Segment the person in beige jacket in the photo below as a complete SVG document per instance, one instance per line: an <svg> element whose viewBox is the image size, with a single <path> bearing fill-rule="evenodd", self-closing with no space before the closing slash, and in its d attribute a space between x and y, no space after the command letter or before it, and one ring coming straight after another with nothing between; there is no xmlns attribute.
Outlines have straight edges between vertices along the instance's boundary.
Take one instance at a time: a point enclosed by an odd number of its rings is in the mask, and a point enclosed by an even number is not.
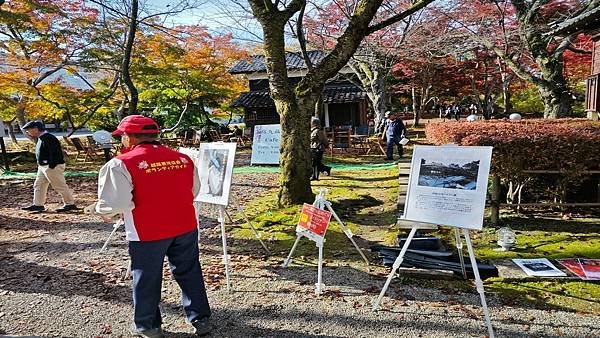
<svg viewBox="0 0 600 338"><path fill-rule="evenodd" d="M20 209L35 212L43 212L45 209L44 205L46 201L47 191L50 185L60 194L63 200L63 206L55 210L57 212L67 212L77 210L74 200L72 191L66 183L64 174L65 168L65 163L62 148L58 139L53 135L47 132L43 123L38 121L29 121L22 128L29 137L37 139L35 151L38 168L36 179L34 183L34 189L33 204Z"/></svg>

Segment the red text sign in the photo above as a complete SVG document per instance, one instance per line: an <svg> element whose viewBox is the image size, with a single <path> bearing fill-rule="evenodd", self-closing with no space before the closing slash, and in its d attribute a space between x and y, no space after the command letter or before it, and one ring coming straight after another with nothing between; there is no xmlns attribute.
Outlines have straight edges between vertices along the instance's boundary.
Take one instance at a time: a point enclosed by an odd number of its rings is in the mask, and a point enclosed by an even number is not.
<svg viewBox="0 0 600 338"><path fill-rule="evenodd" d="M303 228L321 237L324 237L331 217L331 212L320 209L312 205L304 203L298 224L298 226Z"/></svg>

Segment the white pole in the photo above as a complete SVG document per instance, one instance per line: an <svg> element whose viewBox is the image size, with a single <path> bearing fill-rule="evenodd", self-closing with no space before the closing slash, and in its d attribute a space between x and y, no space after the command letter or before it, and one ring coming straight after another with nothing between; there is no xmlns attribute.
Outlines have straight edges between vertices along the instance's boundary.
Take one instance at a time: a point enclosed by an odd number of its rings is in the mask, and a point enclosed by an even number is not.
<svg viewBox="0 0 600 338"><path fill-rule="evenodd" d="M463 245L459 229L455 227L455 231L456 245L458 253L462 271L463 277L466 281L467 277L466 270L464 261L463 250Z"/></svg>
<svg viewBox="0 0 600 338"><path fill-rule="evenodd" d="M468 229L463 229L463 232L467 246L472 266L473 271L475 278L476 287L478 292L479 292L483 309L484 315L488 330L489 338L494 338L494 333L485 297L483 284L479 273L477 264L475 256Z"/></svg>
<svg viewBox="0 0 600 338"><path fill-rule="evenodd" d="M316 288L315 290L316 294L322 294L323 290L322 277L323 254L323 242L317 243L317 245L319 249L319 253L318 270L318 279L316 284Z"/></svg>
<svg viewBox="0 0 600 338"><path fill-rule="evenodd" d="M221 226L222 239L223 249L223 260L225 268L226 281L227 287L227 292L231 292L230 278L229 267L229 258L227 252L227 245L225 227L225 206L219 206L219 219Z"/></svg>
<svg viewBox="0 0 600 338"><path fill-rule="evenodd" d="M288 266L291 261L291 258L302 236L299 234L298 234L296 239L290 252L288 256L284 262L282 266L284 268Z"/></svg>
<svg viewBox="0 0 600 338"><path fill-rule="evenodd" d="M100 250L100 253L103 252L106 248L109 242L113 236L120 226L124 224L124 223L122 219L118 219L113 225L113 230L112 230L104 244Z"/></svg>
<svg viewBox="0 0 600 338"><path fill-rule="evenodd" d="M378 310L380 303L388 288L397 270L402 263L405 254L417 230L417 227L413 225L413 226L400 253L396 259L393 265L392 270L388 276L387 280L376 301L373 306L373 311Z"/></svg>
<svg viewBox="0 0 600 338"><path fill-rule="evenodd" d="M364 254L355 241L354 241L352 232L348 229L335 212L332 207L330 202L326 200L325 205L327 208L332 214L342 229L345 234L349 239L352 243L363 259L367 265L369 265L369 261L368 260Z"/></svg>
<svg viewBox="0 0 600 338"><path fill-rule="evenodd" d="M268 255L271 255L271 253L263 241L262 242L261 236L256 229L245 213L245 212L243 207L239 207L239 211L241 212L243 216L262 246L264 248Z"/></svg>

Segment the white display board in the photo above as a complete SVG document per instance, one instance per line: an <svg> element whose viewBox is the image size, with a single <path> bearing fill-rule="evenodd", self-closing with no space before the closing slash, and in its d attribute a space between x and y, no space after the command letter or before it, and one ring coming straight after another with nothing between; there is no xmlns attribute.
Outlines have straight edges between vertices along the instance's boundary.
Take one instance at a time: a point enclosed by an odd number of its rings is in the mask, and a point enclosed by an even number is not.
<svg viewBox="0 0 600 338"><path fill-rule="evenodd" d="M481 230L483 223L485 204L492 151L492 147L468 146L418 146L414 147L404 215L404 219L416 221L469 229Z"/></svg>
<svg viewBox="0 0 600 338"><path fill-rule="evenodd" d="M252 147L251 164L279 164L280 150L280 146L281 124L272 124L270 125L258 125L254 126L253 141Z"/></svg>
<svg viewBox="0 0 600 338"><path fill-rule="evenodd" d="M232 179L233 170L236 147L236 143L229 142L225 143L218 142L216 143L204 143L200 145L199 154L199 159L197 166L199 172L200 184L200 190L199 194L195 201L225 206L228 206L228 201Z"/></svg>
<svg viewBox="0 0 600 338"><path fill-rule="evenodd" d="M6 135L5 131L5 127L2 120L0 120L0 137L5 137Z"/></svg>
<svg viewBox="0 0 600 338"><path fill-rule="evenodd" d="M197 168L199 167L200 152L199 149L192 148L180 147L177 151L186 155L191 158Z"/></svg>

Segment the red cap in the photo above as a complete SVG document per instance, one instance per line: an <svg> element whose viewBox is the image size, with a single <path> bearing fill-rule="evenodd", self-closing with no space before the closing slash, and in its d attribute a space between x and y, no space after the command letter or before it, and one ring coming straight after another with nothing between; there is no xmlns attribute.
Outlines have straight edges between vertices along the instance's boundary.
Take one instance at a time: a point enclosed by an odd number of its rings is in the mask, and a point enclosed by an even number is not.
<svg viewBox="0 0 600 338"><path fill-rule="evenodd" d="M140 115L131 115L122 119L117 128L118 129L111 133L116 136L122 135L123 133L134 134L156 134L160 132L158 124L151 118Z"/></svg>

